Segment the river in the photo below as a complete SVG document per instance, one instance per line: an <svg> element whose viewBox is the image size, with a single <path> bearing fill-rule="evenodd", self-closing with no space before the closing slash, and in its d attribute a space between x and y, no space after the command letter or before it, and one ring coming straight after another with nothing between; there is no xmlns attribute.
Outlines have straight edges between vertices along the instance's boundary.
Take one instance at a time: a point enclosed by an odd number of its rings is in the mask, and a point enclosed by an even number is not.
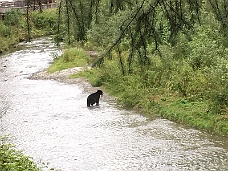
<svg viewBox="0 0 228 171"><path fill-rule="evenodd" d="M105 94L103 98L101 98L99 107L86 108L86 98L92 91L90 85L86 83L70 84L63 83L52 80L31 80L27 78L33 73L45 69L53 60L53 53L59 52L49 38L36 39L31 43L21 43L24 49L6 55L0 58L0 135L10 135L12 142L27 155L31 156L38 163L48 163L48 168L55 168L64 171L145 171L153 170L164 171L204 170L223 171L228 170L228 142L226 138L209 134L201 131L186 127L164 119L157 119L151 120L134 112L121 109Z"/></svg>

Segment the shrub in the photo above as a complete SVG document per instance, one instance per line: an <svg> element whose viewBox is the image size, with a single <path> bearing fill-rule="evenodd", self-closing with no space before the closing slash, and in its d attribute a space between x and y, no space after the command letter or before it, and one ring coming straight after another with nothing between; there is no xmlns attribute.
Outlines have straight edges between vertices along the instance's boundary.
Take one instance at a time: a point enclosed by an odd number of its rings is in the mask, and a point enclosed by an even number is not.
<svg viewBox="0 0 228 171"><path fill-rule="evenodd" d="M11 28L7 26L0 22L0 37L2 37L6 38L6 37L11 35Z"/></svg>
<svg viewBox="0 0 228 171"><path fill-rule="evenodd" d="M21 21L22 15L20 11L18 10L11 10L5 14L4 24L8 26L12 26L19 25Z"/></svg>
<svg viewBox="0 0 228 171"><path fill-rule="evenodd" d="M49 29L49 31L51 31L56 30L57 26L57 14L56 9L47 9L49 10L45 10L41 13L38 11L34 11L32 14L32 20L34 24L37 29Z"/></svg>
<svg viewBox="0 0 228 171"><path fill-rule="evenodd" d="M221 114L223 110L227 107L228 107L228 85L227 85L219 91L216 91L212 93L211 98L211 112L215 114Z"/></svg>
<svg viewBox="0 0 228 171"><path fill-rule="evenodd" d="M3 171L23 171L27 170L32 171L41 171L41 169L32 161L30 157L23 155L21 151L17 151L11 144L6 143L5 138L0 137L0 170Z"/></svg>

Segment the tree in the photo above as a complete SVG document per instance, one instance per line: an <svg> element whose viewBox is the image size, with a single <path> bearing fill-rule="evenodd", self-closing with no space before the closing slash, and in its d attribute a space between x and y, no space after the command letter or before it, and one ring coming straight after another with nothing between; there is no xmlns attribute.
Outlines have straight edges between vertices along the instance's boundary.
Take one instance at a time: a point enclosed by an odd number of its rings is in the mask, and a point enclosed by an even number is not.
<svg viewBox="0 0 228 171"><path fill-rule="evenodd" d="M27 0L26 3L27 6L26 11L26 18L27 32L26 40L29 42L31 41L31 31L30 16L31 2L31 0Z"/></svg>
<svg viewBox="0 0 228 171"><path fill-rule="evenodd" d="M117 12L127 7L127 5L131 4L131 16L126 16L126 18L119 27L119 35L116 40L107 50L106 54L110 54L112 50L119 51L119 46L124 40L128 40L129 44L128 48L130 52L128 58L128 71L131 72L131 64L134 58L138 58L138 62L140 66L144 68L151 64L151 60L148 54L158 53L161 57L160 46L168 43L172 46L175 46L178 40L178 35L182 34L191 39L191 35L194 31L194 27L196 23L200 24L200 19L202 7L203 3L208 2L213 11L221 25L221 29L225 35L227 30L228 6L226 0L221 1L215 0L155 0L139 0L134 2L126 1L111 0L110 3L111 12ZM105 59L103 57L97 62L101 62ZM109 55L103 55L106 56L111 56Z"/></svg>
<svg viewBox="0 0 228 171"><path fill-rule="evenodd" d="M66 0L64 7L61 0L60 5L58 9L59 11L59 18L65 18L62 23L58 23L59 25L62 24L66 26L67 28L67 37L68 43L72 43L70 42L71 36L69 35L72 35L70 31L72 31L74 39L78 41L85 41L86 39L86 34L88 30L89 31L94 15L97 21L97 16L98 8L100 0L82 0L76 1L70 0ZM60 10L64 10L66 15L62 15L65 13L61 13Z"/></svg>

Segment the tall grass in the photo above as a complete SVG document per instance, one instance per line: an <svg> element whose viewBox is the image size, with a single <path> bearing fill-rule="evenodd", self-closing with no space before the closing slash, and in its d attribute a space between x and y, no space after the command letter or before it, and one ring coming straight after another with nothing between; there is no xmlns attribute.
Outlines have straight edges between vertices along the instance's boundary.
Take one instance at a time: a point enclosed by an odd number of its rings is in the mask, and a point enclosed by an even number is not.
<svg viewBox="0 0 228 171"><path fill-rule="evenodd" d="M88 54L83 50L80 48L71 48L64 50L64 51L62 55L58 57L57 55L55 59L54 60L54 64L49 67L47 71L50 73L54 73L52 72L63 70L69 68L75 67L86 66L88 62L89 58Z"/></svg>

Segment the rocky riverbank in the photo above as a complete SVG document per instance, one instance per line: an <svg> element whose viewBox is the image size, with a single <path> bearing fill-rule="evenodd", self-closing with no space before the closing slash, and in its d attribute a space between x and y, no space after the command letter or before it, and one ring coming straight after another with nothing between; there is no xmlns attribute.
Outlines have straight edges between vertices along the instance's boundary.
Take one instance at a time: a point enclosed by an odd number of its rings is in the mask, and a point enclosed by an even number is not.
<svg viewBox="0 0 228 171"><path fill-rule="evenodd" d="M80 84L84 89L86 91L90 93L96 92L101 87L94 87L84 78L69 78L69 76L78 72L80 72L91 68L88 66L86 67L78 67L70 68L59 71L57 71L53 73L48 73L46 69L45 70L34 73L30 76L29 75L28 79L35 80L52 80L57 81L62 83L73 84ZM104 98L111 103L113 103L116 99L112 97L106 95L102 98ZM104 91L103 89L102 91Z"/></svg>
<svg viewBox="0 0 228 171"><path fill-rule="evenodd" d="M69 68L64 70L53 72L55 73L48 73L47 70L37 72L33 74L29 77L29 79L38 80L53 80L65 83L69 83L72 84L77 83L83 81L85 81L85 79L81 78L69 79L68 77L71 75L84 70L86 69L83 67L75 67L73 68Z"/></svg>

